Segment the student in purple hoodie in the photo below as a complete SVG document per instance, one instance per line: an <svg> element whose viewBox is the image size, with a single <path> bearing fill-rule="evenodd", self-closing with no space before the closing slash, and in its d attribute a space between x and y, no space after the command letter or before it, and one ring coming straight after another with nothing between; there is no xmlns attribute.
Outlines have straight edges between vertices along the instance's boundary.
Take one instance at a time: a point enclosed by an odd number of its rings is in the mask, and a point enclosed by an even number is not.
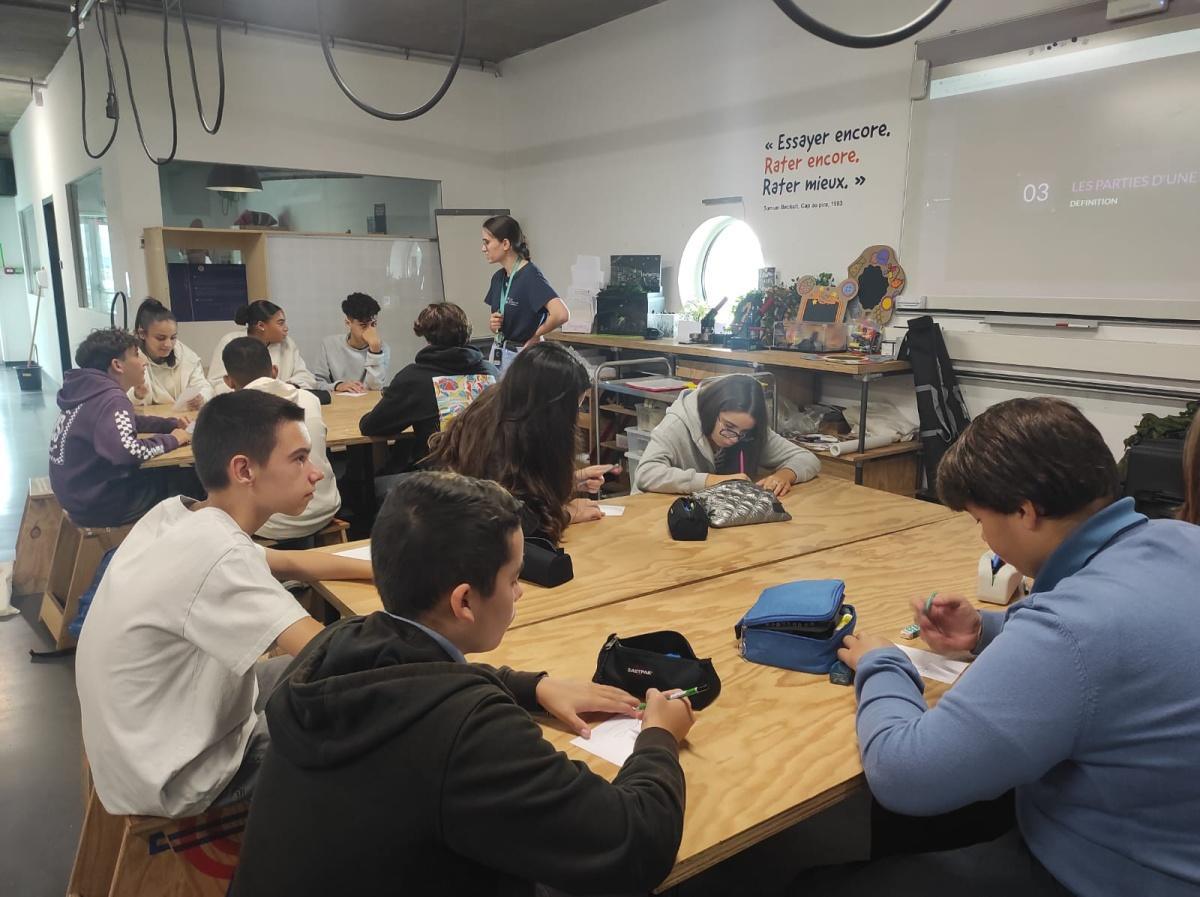
<svg viewBox="0 0 1200 897"><path fill-rule="evenodd" d="M118 526L133 522L166 496L166 479L138 469L142 463L191 441L186 419L136 415L126 392L143 383L145 360L139 355L137 338L121 329L94 330L75 351L77 369L66 372L57 399L61 412L50 441L50 482L56 498L75 523L82 526ZM162 434L139 438L140 432Z"/></svg>

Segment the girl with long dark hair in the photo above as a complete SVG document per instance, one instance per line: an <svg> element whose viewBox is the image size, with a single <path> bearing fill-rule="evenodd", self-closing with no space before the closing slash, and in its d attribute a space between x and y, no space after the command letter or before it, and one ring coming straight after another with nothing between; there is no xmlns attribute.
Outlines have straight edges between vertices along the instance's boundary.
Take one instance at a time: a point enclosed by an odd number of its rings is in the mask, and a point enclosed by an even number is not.
<svg viewBox="0 0 1200 897"><path fill-rule="evenodd" d="M310 390L317 388L317 380L307 366L294 341L289 337L286 317L282 308L269 300L261 299L239 308L235 314L235 322L245 328L244 331L233 331L224 335L216 346L209 369L209 379L217 395L230 391L223 379L226 371L222 357L224 347L237 338L247 336L257 339L267 345L273 363L278 370L276 379Z"/></svg>
<svg viewBox="0 0 1200 897"><path fill-rule="evenodd" d="M146 297L140 305L135 316L135 335L138 340L140 352L146 361L144 384L129 391L129 399L136 405L175 403L185 391L197 392L186 404L189 411L198 410L214 393L207 379L199 356L178 338L178 326L173 312L153 297Z"/></svg>
<svg viewBox="0 0 1200 897"><path fill-rule="evenodd" d="M590 384L586 370L569 349L555 343L545 343L533 346L516 357L499 384L488 389L442 431L431 436L429 466L499 483L525 503L524 529L527 535L539 535L558 543L567 524L599 519L603 515L595 501L572 497L591 469L576 470L574 461L579 449L578 426L579 405Z"/></svg>
<svg viewBox="0 0 1200 897"><path fill-rule="evenodd" d="M770 429L763 387L753 376L734 374L708 380L697 390L685 391L668 410L664 420L655 428L636 472L636 487L645 492L690 493L732 479L753 480L779 496L787 494L795 483L811 479L819 473L820 463L811 452L784 439Z"/></svg>
<svg viewBox="0 0 1200 897"><path fill-rule="evenodd" d="M532 262L528 243L518 222L509 216L501 215L485 220L482 231L482 250L487 262L501 266L492 279L485 301L491 310L490 328L495 336L492 360L499 363L503 348L515 351L535 345L570 319L569 311L542 273Z"/></svg>

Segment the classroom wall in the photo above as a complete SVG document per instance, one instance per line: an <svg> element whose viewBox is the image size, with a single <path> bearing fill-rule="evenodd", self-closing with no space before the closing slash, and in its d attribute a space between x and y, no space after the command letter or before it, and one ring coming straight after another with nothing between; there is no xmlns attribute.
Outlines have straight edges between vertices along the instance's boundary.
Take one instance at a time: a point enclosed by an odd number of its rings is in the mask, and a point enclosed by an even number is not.
<svg viewBox="0 0 1200 897"><path fill-rule="evenodd" d="M566 289L577 254L661 253L670 305L678 306L677 265L691 231L714 213L743 217L760 237L766 265L775 265L785 277L831 270L838 279L863 248L876 242L898 247L904 193L912 42L868 51L847 50L815 39L790 22L769 1L732 3L722 0L671 0L512 60L504 66L509 146L505 183L508 203L529 234L534 257L560 292ZM865 183L835 193L842 206L784 209L807 199L803 195L763 196L767 144L777 144L780 135L826 134L817 150L855 150L859 162L786 174L787 179L826 176L866 177ZM899 0L886 4L807 0L804 8L831 24L863 33L897 28L927 8L927 0ZM982 0L957 0L923 38L1061 7L1063 0L1015 0L1002 6ZM1143 410L1167 411L1183 404L1081 393L1075 396L1102 429L1115 451ZM973 413L1008 396L1038 392L969 383L964 388ZM876 396L912 404L911 381L881 383ZM837 142L838 130L886 124L888 134ZM855 391L829 376L825 395L857 399ZM703 206L702 198L743 195L744 206ZM1200 333L1174 330L1151 337L1196 342Z"/></svg>
<svg viewBox="0 0 1200 897"><path fill-rule="evenodd" d="M244 163L441 180L444 205L486 207L502 204L500 153L483 135L499 134L502 120L501 82L492 75L463 68L449 94L433 112L413 122L389 123L372 118L354 107L334 85L317 43L227 28L223 37L228 87L225 120L218 136L205 135L197 119L183 43L176 24L171 45L179 123L179 158ZM51 73L43 107L30 106L14 129L12 144L18 184L17 208L33 203L39 207L39 238L46 253L40 214L41 198L53 194L58 213L70 336L73 346L93 327L107 325L107 316L77 308L74 267L66 208L65 184L98 167L102 170L110 220L115 278L120 287L128 274L134 303L144 294L146 278L140 241L143 228L162 224L158 172L142 152L125 92L119 58L113 49L123 118L113 149L98 163L85 156L80 139L79 69L72 44ZM338 47L338 62L347 81L367 100L391 109L411 108L428 98L445 76L445 65ZM162 66L160 19L132 12L121 19L144 129L153 152L164 155L169 147L170 123ZM109 132L103 113L104 61L93 28L84 33L90 141L98 149ZM199 75L211 122L216 92L213 28L192 25ZM182 324L181 337L205 357L230 324ZM41 353L47 367L57 363L52 316ZM287 296L273 297L286 307Z"/></svg>
<svg viewBox="0 0 1200 897"><path fill-rule="evenodd" d="M25 274L5 275L0 268L0 361L6 362L25 361L28 355L30 334L28 312L25 301ZM24 264L19 234L19 228L15 200L11 197L0 197L0 244L6 265L22 268Z"/></svg>

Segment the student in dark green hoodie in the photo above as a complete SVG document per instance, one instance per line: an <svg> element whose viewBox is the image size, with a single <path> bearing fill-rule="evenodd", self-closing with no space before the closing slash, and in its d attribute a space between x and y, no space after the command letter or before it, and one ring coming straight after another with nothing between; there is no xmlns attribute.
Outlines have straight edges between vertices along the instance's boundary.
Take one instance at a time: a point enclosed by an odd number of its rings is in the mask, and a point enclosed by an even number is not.
<svg viewBox="0 0 1200 897"><path fill-rule="evenodd" d="M533 895L538 885L582 895L648 892L669 874L681 839L685 788L676 752L692 723L691 707L651 690L634 751L611 784L547 743L530 714L545 711L586 735L581 712L635 712L636 698L616 689L466 662L465 655L497 648L515 613L523 548L519 503L495 483L433 472L408 475L393 489L378 516L372 535L372 563L385 611L333 625L310 643L266 706L272 741L257 787L231 897L330 895Z"/></svg>

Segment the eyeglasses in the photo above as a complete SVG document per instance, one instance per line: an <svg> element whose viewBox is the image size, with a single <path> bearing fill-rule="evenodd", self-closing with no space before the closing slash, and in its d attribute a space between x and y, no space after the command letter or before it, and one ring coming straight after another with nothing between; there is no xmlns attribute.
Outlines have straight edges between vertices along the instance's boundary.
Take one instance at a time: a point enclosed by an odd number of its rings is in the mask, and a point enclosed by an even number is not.
<svg viewBox="0 0 1200 897"><path fill-rule="evenodd" d="M741 430L721 417L717 417L719 426L718 433L723 438L733 440L740 443L747 443L753 441L754 437L754 433L752 429Z"/></svg>

